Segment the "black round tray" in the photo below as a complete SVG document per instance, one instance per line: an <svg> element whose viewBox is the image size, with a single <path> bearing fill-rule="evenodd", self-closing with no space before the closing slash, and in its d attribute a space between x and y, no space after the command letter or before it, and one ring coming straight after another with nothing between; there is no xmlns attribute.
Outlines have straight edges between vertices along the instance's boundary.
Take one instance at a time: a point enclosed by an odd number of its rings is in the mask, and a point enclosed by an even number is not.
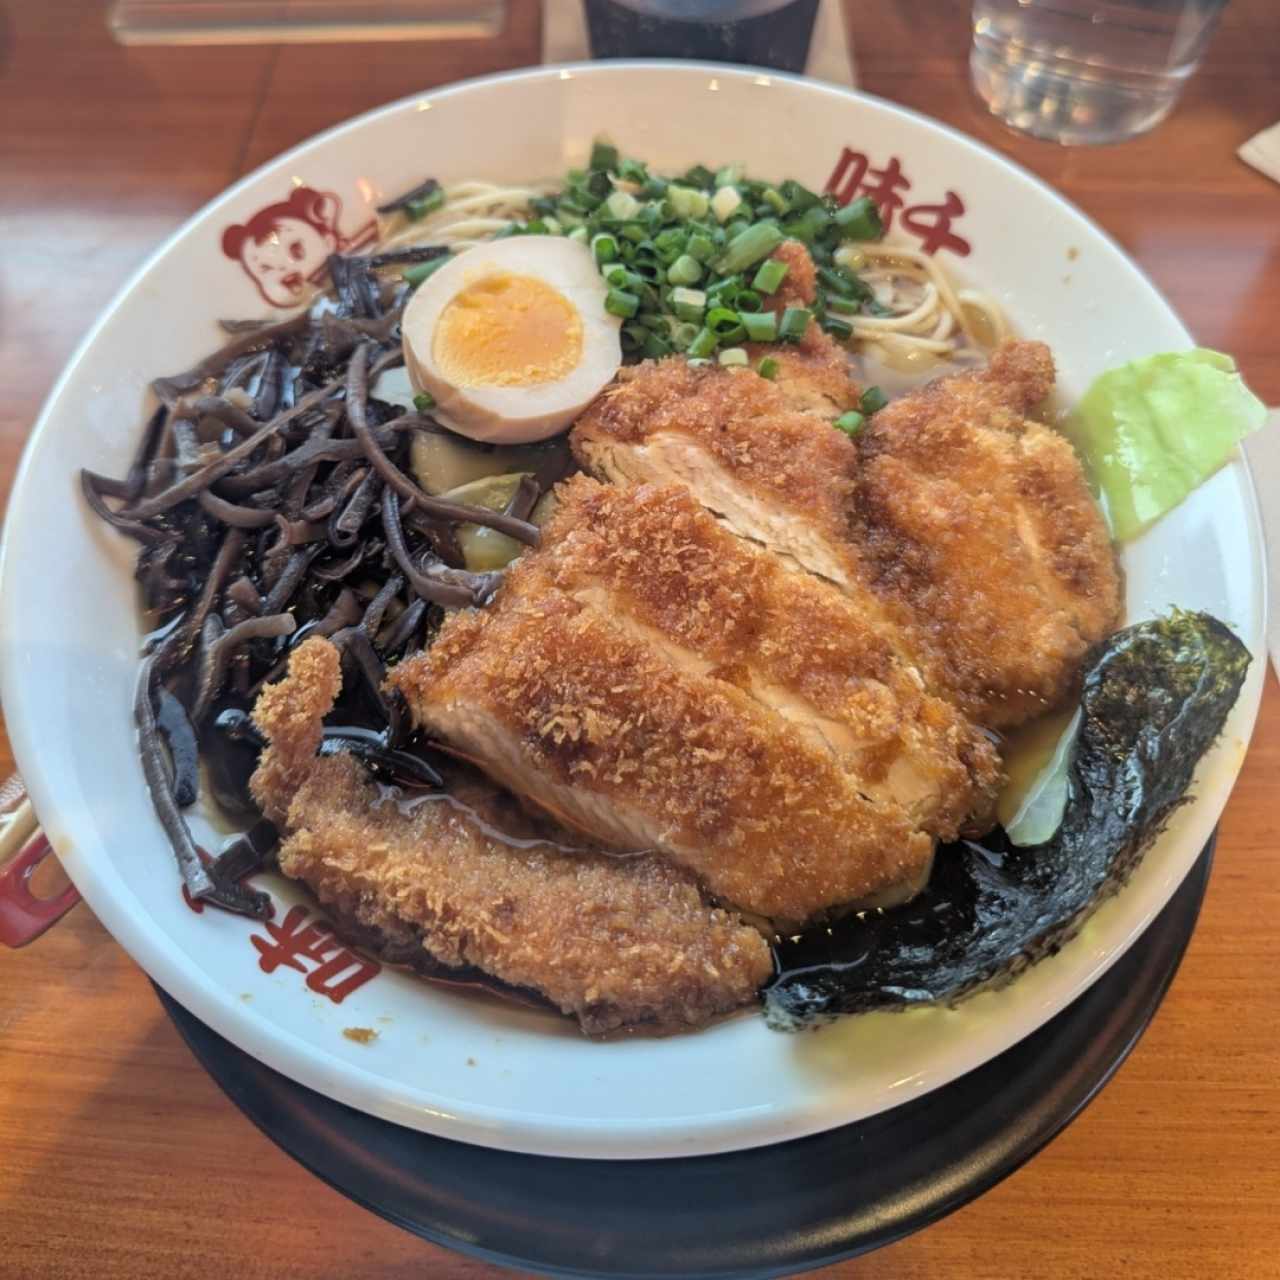
<svg viewBox="0 0 1280 1280"><path fill-rule="evenodd" d="M482 1259L556 1275L594 1277L772 1277L805 1271L883 1246L935 1221L984 1192L1031 1157L1079 1113L1122 1063L1152 1018L1177 969L1197 919L1212 860L1212 840L1170 903L1128 953L1086 993L1032 1036L953 1084L867 1120L812 1137L737 1153L665 1160L599 1161L517 1155L428 1136L364 1114L296 1084L235 1048L157 989L169 1015L197 1057L233 1101L265 1134L315 1174L360 1204L427 1240Z"/></svg>

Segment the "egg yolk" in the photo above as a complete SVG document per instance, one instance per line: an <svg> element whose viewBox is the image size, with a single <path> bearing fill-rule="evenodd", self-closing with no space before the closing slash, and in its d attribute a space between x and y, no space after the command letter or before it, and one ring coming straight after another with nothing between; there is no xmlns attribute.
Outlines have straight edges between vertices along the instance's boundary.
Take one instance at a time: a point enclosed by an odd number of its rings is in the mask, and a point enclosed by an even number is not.
<svg viewBox="0 0 1280 1280"><path fill-rule="evenodd" d="M441 375L454 386L531 386L562 379L580 363L583 345L583 325L578 311L565 296L539 278L497 272L467 285L449 302L440 315L433 338L433 357Z"/></svg>

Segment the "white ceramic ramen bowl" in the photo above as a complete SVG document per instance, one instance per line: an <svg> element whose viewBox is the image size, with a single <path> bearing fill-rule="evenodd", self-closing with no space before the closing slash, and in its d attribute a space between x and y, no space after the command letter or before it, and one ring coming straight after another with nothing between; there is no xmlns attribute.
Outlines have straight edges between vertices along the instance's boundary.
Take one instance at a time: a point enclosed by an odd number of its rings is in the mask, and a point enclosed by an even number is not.
<svg viewBox="0 0 1280 1280"><path fill-rule="evenodd" d="M149 405L148 380L186 367L221 342L215 318L264 314L296 297L290 264L259 250L254 234L272 226L305 277L334 245L354 246L369 237L373 205L423 179L552 177L583 160L600 132L661 170L741 160L752 173L822 187L847 151L844 175L899 163L916 228L935 222L937 205L956 211L949 229L971 252L941 251L948 268L999 297L1020 333L1051 343L1068 398L1117 362L1191 343L1176 315L1118 247L1075 209L1012 163L957 133L883 101L803 80L714 66L617 63L532 70L464 84L400 102L329 131L256 171L198 213L147 262L99 319L55 387L32 435L11 500L0 578L0 651L6 719L20 766L56 853L93 910L150 976L217 1032L291 1078L357 1108L420 1130L504 1149L571 1156L674 1156L772 1143L857 1120L945 1084L1028 1035L1090 985L1135 941L1179 885L1213 830L1245 752L1259 697L1264 663L1259 655L1222 739L1197 772L1193 804L1180 809L1129 885L1065 949L1002 990L949 1009L863 1016L799 1038L771 1032L752 1014L682 1037L590 1043L568 1021L437 988L385 968L370 980L306 930L316 917L303 889L274 881L278 927L290 926L299 949L291 957L252 921L185 904L171 853L150 806L136 752L130 708L141 632L130 577L134 548L92 516L78 497L77 468L122 473ZM1261 656L1265 605L1259 524L1246 468L1236 460L1123 553L1131 621L1179 605L1217 614ZM367 1044L342 1035L353 1026L378 1032Z"/></svg>

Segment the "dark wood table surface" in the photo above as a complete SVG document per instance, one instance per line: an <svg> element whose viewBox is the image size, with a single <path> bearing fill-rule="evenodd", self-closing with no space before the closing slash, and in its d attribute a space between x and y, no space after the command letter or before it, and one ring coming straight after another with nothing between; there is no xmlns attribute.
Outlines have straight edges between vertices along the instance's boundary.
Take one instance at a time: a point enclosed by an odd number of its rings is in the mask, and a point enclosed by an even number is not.
<svg viewBox="0 0 1280 1280"><path fill-rule="evenodd" d="M24 951L0 954L0 1275L7 1277L361 1277L372 1280L424 1275L454 1280L499 1272L422 1243L349 1203L280 1153L243 1118L198 1067L159 1008L143 975L82 904L61 926ZM882 1280L972 1280L984 1277L1270 1280L1280 1274L1280 819L1275 781L1280 760L1280 691L1271 675L1256 736L1225 816L1203 917L1166 1004L1115 1082L1059 1140L996 1190L924 1233L822 1275ZM0 506L4 505L25 437L57 372L97 312L157 242L235 178L311 133L387 100L451 80L538 61L539 11L531 0L514 0L506 31L495 40L447 44L122 49L107 37L103 5L80 0L22 0L0 7ZM1280 404L1280 188L1236 160L1235 147L1280 116L1280 11L1268 0L1236 0L1176 114L1153 135L1118 147L1069 151L1014 136L985 115L967 88L967 6L959 0L847 0L862 87L951 123L1005 152L1080 203L1150 274L1204 344L1233 352L1260 396ZM0 779L12 764L0 734Z"/></svg>

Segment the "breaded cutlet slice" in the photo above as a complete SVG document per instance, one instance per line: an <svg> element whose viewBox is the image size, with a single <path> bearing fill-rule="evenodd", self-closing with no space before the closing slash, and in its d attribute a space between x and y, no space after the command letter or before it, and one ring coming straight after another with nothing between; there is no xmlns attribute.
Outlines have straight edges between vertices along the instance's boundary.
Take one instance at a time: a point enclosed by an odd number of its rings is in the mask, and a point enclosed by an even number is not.
<svg viewBox="0 0 1280 1280"><path fill-rule="evenodd" d="M1120 609L1120 576L1109 532L1071 445L1061 434L1025 415L1052 390L1054 365L1048 347L1038 342L1007 342L994 352L986 369L943 377L921 390L896 399L872 417L858 443L861 462L854 503L864 566L882 597L900 599L936 659L934 674L973 718L993 728L1011 726L1056 706L1068 693L1087 651L1116 626Z"/></svg>
<svg viewBox="0 0 1280 1280"><path fill-rule="evenodd" d="M857 588L858 569L850 538L851 503L857 480L858 456L854 442L821 417L791 407L779 386L749 369L691 367L683 357L675 356L621 370L617 383L605 391L578 421L570 434L574 453L586 471L614 483L677 483L687 486L704 506L727 521L735 531L795 560L800 566L847 588Z"/></svg>
<svg viewBox="0 0 1280 1280"><path fill-rule="evenodd" d="M416 722L509 789L567 825L619 849L657 850L694 872L717 900L788 928L895 886L919 883L934 844L898 805L873 802L825 745L734 684L708 673L707 663L630 624L609 596L583 601L556 586L549 568L557 553L553 530L539 551L520 557L492 605L451 614L430 649L397 665L388 682L403 694Z"/></svg>
<svg viewBox="0 0 1280 1280"><path fill-rule="evenodd" d="M772 970L769 950L758 931L705 902L692 875L654 856L614 857L522 812L512 800L469 771L451 779L446 793L416 792L397 803L367 779L361 766L349 755L317 757L322 717L330 709L341 679L335 647L319 638L305 641L292 656L287 677L262 691L254 718L270 742L252 782L256 798L282 831L280 865L285 874L305 882L334 912L401 944L414 938L437 961L448 966L474 966L510 984L537 990L592 1035L628 1028L668 1032L688 1029L752 1001Z"/></svg>
<svg viewBox="0 0 1280 1280"><path fill-rule="evenodd" d="M866 795L878 803L901 806L914 824L934 837L952 839L966 821L989 806L999 779L999 764L989 739L946 702L925 692L920 674L899 649L897 633L878 625L836 588L808 574L787 568L782 560L725 530L682 486L642 486L624 490L579 475L559 486L556 513L544 533L553 550L541 562L554 587L583 604L597 607L637 639L650 642L680 668L733 684L834 755Z"/></svg>
<svg viewBox="0 0 1280 1280"><path fill-rule="evenodd" d="M818 417L785 408L779 391L751 371L688 367L679 357L635 367L589 409L572 431L573 450L587 471L617 483L679 482L741 537L754 540L838 585L881 630L897 629L900 650L919 666L929 691L956 702L973 721L991 728L1009 728L1058 704L1067 694L1089 648L1115 627L1121 605L1116 555L1078 460L1065 437L1025 416L1052 388L1054 373L1049 349L1038 342L1003 343L984 370L951 375L889 403L853 441Z"/></svg>

